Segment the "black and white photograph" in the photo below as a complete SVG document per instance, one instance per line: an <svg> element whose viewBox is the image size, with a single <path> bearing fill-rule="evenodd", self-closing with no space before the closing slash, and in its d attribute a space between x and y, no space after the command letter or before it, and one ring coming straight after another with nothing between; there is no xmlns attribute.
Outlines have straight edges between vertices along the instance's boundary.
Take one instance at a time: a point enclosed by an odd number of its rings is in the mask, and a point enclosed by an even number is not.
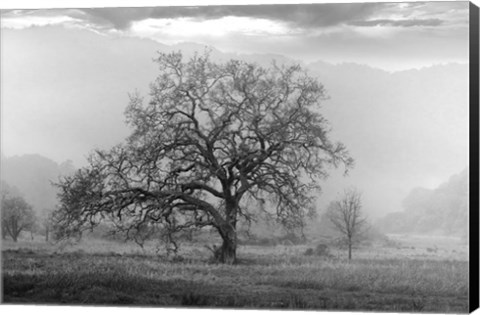
<svg viewBox="0 0 480 315"><path fill-rule="evenodd" d="M383 2L254 2L223 4L157 2L149 6L108 4L103 6L68 5L48 8L40 1L27 7L0 8L1 202L1 303L9 305L46 305L239 310L310 310L326 312L466 313L477 307L478 283L478 198L472 205L471 184L476 177L473 193L478 195L478 143L472 148L471 130L479 125L470 116L478 111L478 6L469 1Z"/></svg>

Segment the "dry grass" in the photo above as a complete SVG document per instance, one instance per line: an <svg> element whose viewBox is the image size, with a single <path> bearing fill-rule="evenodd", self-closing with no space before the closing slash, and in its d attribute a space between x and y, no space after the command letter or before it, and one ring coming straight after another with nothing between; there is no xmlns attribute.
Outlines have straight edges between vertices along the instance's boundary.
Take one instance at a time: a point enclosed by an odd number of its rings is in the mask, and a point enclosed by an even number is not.
<svg viewBox="0 0 480 315"><path fill-rule="evenodd" d="M210 263L208 250L197 244L184 247L176 258L157 254L158 247L153 243L147 244L143 250L133 245L96 240L62 248L42 243L24 242L17 244L7 242L3 244L3 255L4 301L8 303L128 304L145 305L186 305L259 308L292 308L393 311L466 312L468 308L468 263L461 254L449 257L450 252L438 244L435 252L425 250L433 246L429 244L410 246L408 251L400 249L407 246L405 242L357 249L351 262L345 259L345 251L334 248L330 257L304 256L307 245L263 247L257 246L242 246L239 250L240 263L234 267ZM459 253L469 249L455 245Z"/></svg>

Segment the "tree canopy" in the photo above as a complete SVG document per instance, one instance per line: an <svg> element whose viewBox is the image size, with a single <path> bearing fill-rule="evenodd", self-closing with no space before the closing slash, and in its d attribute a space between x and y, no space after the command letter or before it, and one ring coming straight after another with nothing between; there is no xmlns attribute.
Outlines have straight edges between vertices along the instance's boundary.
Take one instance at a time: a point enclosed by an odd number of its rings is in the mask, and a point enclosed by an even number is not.
<svg viewBox="0 0 480 315"><path fill-rule="evenodd" d="M312 212L312 190L319 188L319 180L327 176L329 168L344 165L347 169L354 163L343 144L329 140L329 125L319 111L319 103L325 96L324 87L297 65L264 68L254 64L233 60L221 64L212 62L207 54L195 56L184 62L181 52L158 55L159 75L151 84L148 102L136 92L130 96L130 103L126 110L126 118L132 132L125 142L108 150L97 150L89 157L89 165L58 182L60 206L55 215L58 235L68 236L105 220L111 221L117 230L132 238L140 237L150 226L159 226L169 242L174 240L175 233L190 228L212 227L217 230L223 241L218 257L221 262L232 263L236 261L236 228L239 220L253 220L256 212L272 210L278 221L290 228L302 225L306 216Z"/></svg>

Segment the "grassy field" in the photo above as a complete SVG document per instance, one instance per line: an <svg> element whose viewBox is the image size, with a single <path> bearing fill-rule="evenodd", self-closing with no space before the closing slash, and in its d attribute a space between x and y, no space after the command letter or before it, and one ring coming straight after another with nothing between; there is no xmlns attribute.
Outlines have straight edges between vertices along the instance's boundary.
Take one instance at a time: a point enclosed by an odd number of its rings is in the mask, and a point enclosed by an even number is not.
<svg viewBox="0 0 480 315"><path fill-rule="evenodd" d="M241 246L238 252L239 264L230 267L209 262L210 252L200 244L185 244L177 257L161 255L153 242L140 249L137 245L95 240L86 240L71 246L53 245L38 241L22 241L17 244L7 241L2 244L3 299L4 303L140 305L233 307L238 308L271 308L427 312L468 312L468 246L455 239L398 236L390 236L390 242L355 249L353 261L348 261L344 250L332 247L328 256L305 256L305 251L314 245Z"/></svg>

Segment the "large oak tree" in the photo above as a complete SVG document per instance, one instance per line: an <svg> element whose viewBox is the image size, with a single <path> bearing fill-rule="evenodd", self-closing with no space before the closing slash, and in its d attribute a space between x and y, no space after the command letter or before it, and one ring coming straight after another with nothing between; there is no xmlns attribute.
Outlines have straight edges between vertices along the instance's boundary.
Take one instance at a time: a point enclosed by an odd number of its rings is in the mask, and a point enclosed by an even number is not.
<svg viewBox="0 0 480 315"><path fill-rule="evenodd" d="M279 221L288 227L300 226L312 209L312 190L319 188L318 181L326 176L329 169L343 164L348 169L353 162L343 144L329 141L329 125L319 111L321 101L325 96L324 87L315 79L306 74L299 65L264 68L254 64L233 60L221 64L212 62L207 54L195 56L185 62L181 53L159 54L157 61L161 73L151 85L148 101L137 93L132 95L126 113L127 122L133 131L125 142L107 151L98 150L90 156L89 165L59 182L61 207L56 211L57 232L60 236L70 235L106 219L115 224L115 228L134 238L148 230L152 226L160 226L169 241L173 241L176 232L192 228L211 227L217 230L223 241L217 256L219 261L230 264L236 262L237 224L242 219L251 220L257 211L273 211Z"/></svg>

